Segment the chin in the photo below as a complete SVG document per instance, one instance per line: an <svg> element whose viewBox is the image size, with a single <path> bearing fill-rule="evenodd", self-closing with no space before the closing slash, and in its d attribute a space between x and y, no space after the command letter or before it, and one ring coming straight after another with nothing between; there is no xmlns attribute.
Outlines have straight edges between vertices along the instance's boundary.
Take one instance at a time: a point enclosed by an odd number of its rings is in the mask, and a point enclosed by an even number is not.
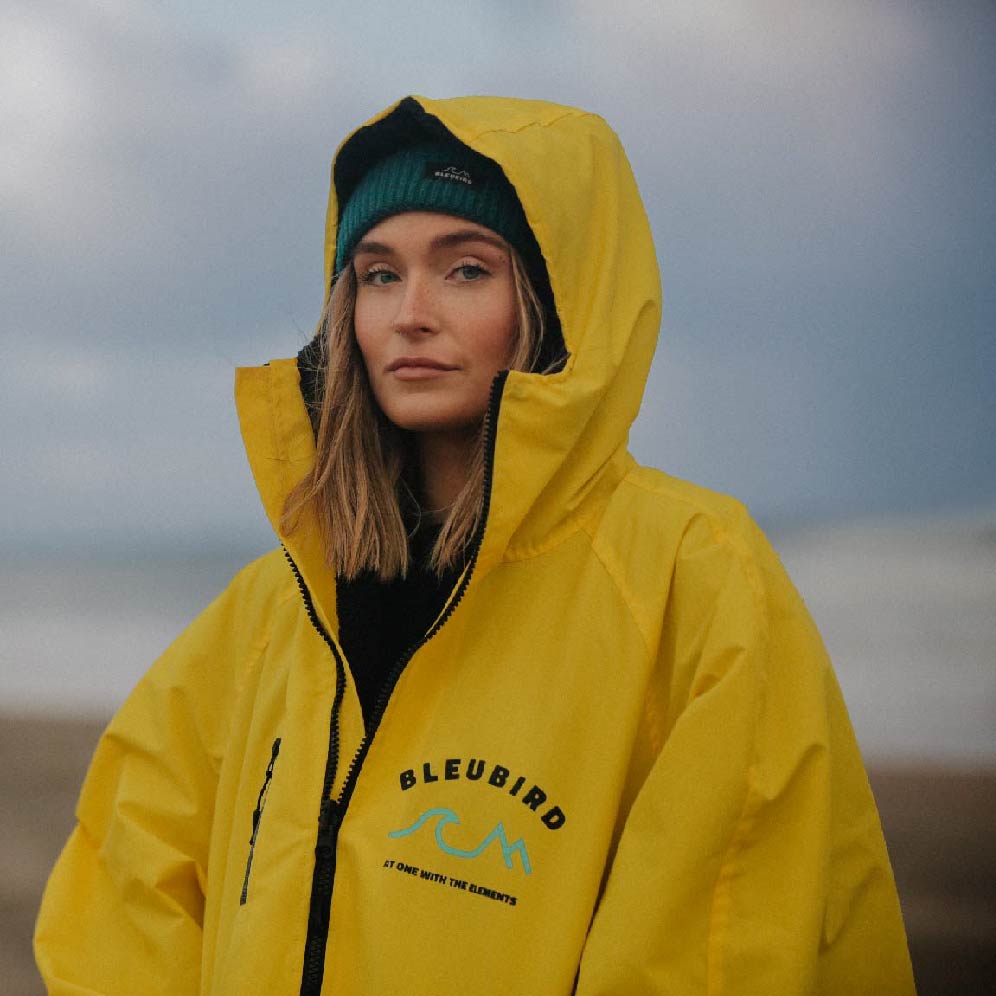
<svg viewBox="0 0 996 996"><path fill-rule="evenodd" d="M386 409L385 414L392 423L400 429L414 433L471 433L479 428L483 420L483 414L468 414L463 412L415 411L400 406L393 409Z"/></svg>

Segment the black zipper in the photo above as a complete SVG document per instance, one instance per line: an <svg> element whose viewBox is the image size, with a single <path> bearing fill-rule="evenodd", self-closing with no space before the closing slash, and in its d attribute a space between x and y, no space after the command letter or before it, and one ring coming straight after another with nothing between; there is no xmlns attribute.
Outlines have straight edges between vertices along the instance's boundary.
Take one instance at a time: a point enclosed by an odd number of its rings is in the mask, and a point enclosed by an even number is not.
<svg viewBox="0 0 996 996"><path fill-rule="evenodd" d="M255 847L262 815L265 805L276 759L279 753L281 738L277 736L272 745L271 756L267 765L263 783L260 789L256 806L252 815L252 829L243 884L240 896L240 905L246 905L248 888Z"/></svg>
<svg viewBox="0 0 996 996"><path fill-rule="evenodd" d="M337 771L339 751L339 716L345 689L345 667L335 642L323 627L315 609L311 594L297 566L285 548L285 556L295 576L310 622L332 652L336 670L336 687L330 716L329 745L320 803L307 936L305 945L301 993L320 993L327 937L332 885L334 875L335 843L338 830L337 805L330 795Z"/></svg>
<svg viewBox="0 0 996 996"><path fill-rule="evenodd" d="M296 565L286 550L285 555L295 575L311 623L332 651L336 665L336 692L331 712L329 749L319 817L307 937L305 947L300 996L319 996L323 979L335 869L335 852L338 833L363 763L398 679L415 653L438 632L449 619L466 592L482 543L490 508L495 444L494 428L508 371L500 371L493 381L483 427L484 467L482 514L471 547L466 568L447 607L427 633L402 654L383 685L364 736L350 763L339 800L330 798L338 765L339 743L338 722L345 686L345 668L335 643L321 625L310 594Z"/></svg>

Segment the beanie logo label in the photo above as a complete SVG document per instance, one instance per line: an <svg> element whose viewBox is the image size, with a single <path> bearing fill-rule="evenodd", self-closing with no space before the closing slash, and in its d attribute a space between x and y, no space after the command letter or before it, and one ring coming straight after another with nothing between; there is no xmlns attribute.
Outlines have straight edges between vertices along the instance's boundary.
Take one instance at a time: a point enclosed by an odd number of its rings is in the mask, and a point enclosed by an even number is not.
<svg viewBox="0 0 996 996"><path fill-rule="evenodd" d="M474 181L469 171L450 164L430 163L425 166L424 179L436 179L460 183L469 186L475 186Z"/></svg>

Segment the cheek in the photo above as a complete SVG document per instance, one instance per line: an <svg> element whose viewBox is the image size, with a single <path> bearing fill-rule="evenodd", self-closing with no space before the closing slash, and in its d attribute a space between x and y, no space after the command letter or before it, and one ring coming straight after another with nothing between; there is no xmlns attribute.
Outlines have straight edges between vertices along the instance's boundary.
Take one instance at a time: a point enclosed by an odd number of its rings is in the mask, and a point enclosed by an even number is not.
<svg viewBox="0 0 996 996"><path fill-rule="evenodd" d="M496 370L506 368L513 357L517 343L517 315L513 301L499 309L490 324L489 347L490 356Z"/></svg>
<svg viewBox="0 0 996 996"><path fill-rule="evenodd" d="M516 344L515 325L505 327L493 340L492 353L493 364L496 371L507 368L512 360Z"/></svg>
<svg viewBox="0 0 996 996"><path fill-rule="evenodd" d="M469 333L468 339L483 376L486 372L490 377L499 370L507 368L513 356L517 342L517 332L518 318L514 290L509 281L508 286L495 286L487 297L475 300L472 310L464 311L462 316L464 327Z"/></svg>
<svg viewBox="0 0 996 996"><path fill-rule="evenodd" d="M354 316L354 336L365 365L369 373L372 366L376 366L377 341L370 318L363 310L357 307Z"/></svg>

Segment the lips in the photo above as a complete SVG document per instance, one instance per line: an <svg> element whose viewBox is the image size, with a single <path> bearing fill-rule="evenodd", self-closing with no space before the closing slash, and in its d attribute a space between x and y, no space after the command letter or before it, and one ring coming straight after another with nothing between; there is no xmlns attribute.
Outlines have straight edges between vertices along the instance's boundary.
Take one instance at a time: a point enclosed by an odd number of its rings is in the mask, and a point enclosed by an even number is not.
<svg viewBox="0 0 996 996"><path fill-rule="evenodd" d="M387 372L397 372L405 370L446 371L455 370L457 367L426 357L401 357L387 366Z"/></svg>

